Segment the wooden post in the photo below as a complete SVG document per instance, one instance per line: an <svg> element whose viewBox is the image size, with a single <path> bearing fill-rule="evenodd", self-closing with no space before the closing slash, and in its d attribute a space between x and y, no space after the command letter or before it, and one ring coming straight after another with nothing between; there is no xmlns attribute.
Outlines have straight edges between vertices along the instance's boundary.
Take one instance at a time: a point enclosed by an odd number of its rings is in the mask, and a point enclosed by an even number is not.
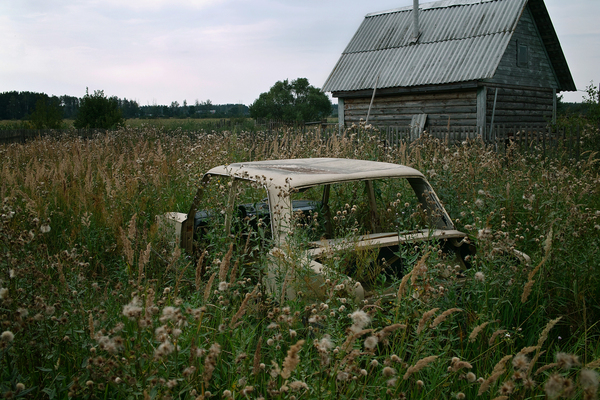
<svg viewBox="0 0 600 400"><path fill-rule="evenodd" d="M498 88L496 88L495 91L493 106L491 119L490 130L492 130L494 126L495 113L497 100Z"/></svg>
<svg viewBox="0 0 600 400"><path fill-rule="evenodd" d="M576 140L577 138L576 147L576 157L577 161L579 161L580 155L580 124L578 124L577 129L577 135Z"/></svg>
<svg viewBox="0 0 600 400"><path fill-rule="evenodd" d="M338 98L338 116L339 134L343 133L344 128L345 124L345 116L344 103L344 99L342 98Z"/></svg>
<svg viewBox="0 0 600 400"><path fill-rule="evenodd" d="M374 87L372 96L369 107L365 123L365 125L368 124L369 119L371 110L374 100L378 83L379 78L379 74L378 73Z"/></svg>
<svg viewBox="0 0 600 400"><path fill-rule="evenodd" d="M546 154L546 132L544 132L543 135L542 140L543 158L545 158ZM551 135L552 128L551 124L548 128L548 129Z"/></svg>

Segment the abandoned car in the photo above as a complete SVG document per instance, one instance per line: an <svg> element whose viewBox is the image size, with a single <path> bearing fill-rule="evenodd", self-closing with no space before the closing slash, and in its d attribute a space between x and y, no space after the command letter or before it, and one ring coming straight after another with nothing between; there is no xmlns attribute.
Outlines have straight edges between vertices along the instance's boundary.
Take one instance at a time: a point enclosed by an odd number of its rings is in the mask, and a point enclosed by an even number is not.
<svg viewBox="0 0 600 400"><path fill-rule="evenodd" d="M344 276L346 284L358 300L368 297L376 281L383 277L389 281L402 278L409 263L403 256L402 249L422 243L436 243L441 252L454 259L453 263L464 268L469 267L469 258L476 251L467 234L456 230L451 219L423 174L414 168L390 163L360 160L331 158L313 158L246 162L215 167L205 174L188 213L169 213L164 216L182 248L192 255L198 242L207 241L212 228L239 240L239 247L247 247L249 242L259 240L269 245L268 271L261 278L269 291L275 295L281 293L292 299L301 291L318 297L324 295L325 282L333 271Z"/></svg>

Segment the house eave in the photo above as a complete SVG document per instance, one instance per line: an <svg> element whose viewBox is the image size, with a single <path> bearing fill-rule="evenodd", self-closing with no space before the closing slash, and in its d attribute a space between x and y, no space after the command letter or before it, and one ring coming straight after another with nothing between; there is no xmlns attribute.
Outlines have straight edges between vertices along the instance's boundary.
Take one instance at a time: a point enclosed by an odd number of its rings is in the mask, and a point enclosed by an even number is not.
<svg viewBox="0 0 600 400"><path fill-rule="evenodd" d="M425 85L409 87L397 87L377 89L376 92L376 97L396 95L407 94L442 92L452 91L473 90L481 85L479 81L475 80L471 81L451 83L445 84ZM332 92L332 96L336 98L356 98L372 96L373 92L373 89L365 89L367 90L347 91L336 91Z"/></svg>

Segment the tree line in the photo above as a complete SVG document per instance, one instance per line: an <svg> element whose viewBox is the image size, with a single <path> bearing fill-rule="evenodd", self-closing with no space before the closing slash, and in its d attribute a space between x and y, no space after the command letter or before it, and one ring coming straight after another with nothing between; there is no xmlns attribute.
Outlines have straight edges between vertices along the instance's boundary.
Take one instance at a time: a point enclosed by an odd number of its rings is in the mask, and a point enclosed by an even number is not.
<svg viewBox="0 0 600 400"><path fill-rule="evenodd" d="M137 101L125 98L121 99L115 96L107 98L116 104L124 119L137 118L210 118L242 117L249 115L248 106L241 104L233 104L215 105L209 100L201 102L197 100L192 104L188 104L186 100L180 105L176 100L169 105L150 105L140 106ZM35 116L36 108L45 108L41 114L55 113L63 119L76 119L82 102L85 99L67 95L59 96L50 96L44 93L24 91L12 91L0 93L0 120L29 120Z"/></svg>

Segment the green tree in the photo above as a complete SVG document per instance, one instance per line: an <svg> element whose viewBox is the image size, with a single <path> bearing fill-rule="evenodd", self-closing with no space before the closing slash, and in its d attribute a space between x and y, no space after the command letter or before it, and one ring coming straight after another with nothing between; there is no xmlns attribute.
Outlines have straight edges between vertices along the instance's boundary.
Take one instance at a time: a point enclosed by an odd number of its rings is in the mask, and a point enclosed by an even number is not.
<svg viewBox="0 0 600 400"><path fill-rule="evenodd" d="M253 118L258 118L279 119L289 121L302 121L319 120L326 117L331 114L332 104L328 97L321 90L310 85L306 78L299 78L290 82L287 80L276 82L269 91L261 94L249 107L250 115Z"/></svg>
<svg viewBox="0 0 600 400"><path fill-rule="evenodd" d="M40 96L36 103L35 108L29 118L32 125L35 129L61 129L63 122L63 110L60 104L60 100L56 97L50 98L46 96Z"/></svg>
<svg viewBox="0 0 600 400"><path fill-rule="evenodd" d="M586 116L591 122L600 123L600 86L595 86L592 80L589 86L586 87L586 95L583 99L583 104L587 105Z"/></svg>
<svg viewBox="0 0 600 400"><path fill-rule="evenodd" d="M114 97L110 98L105 97L103 90L96 90L91 96L86 88L86 94L81 101L77 116L74 122L74 127L80 129L87 128L112 129L125 123L119 106L118 99Z"/></svg>

